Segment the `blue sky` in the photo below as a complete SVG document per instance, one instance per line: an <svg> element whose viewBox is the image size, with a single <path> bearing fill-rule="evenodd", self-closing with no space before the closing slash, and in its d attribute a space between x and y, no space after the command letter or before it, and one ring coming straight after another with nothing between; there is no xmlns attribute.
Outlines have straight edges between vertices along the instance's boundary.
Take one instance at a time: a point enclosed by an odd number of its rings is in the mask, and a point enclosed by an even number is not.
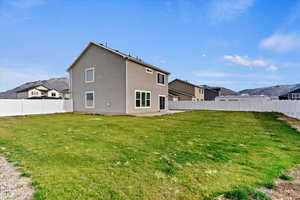
<svg viewBox="0 0 300 200"><path fill-rule="evenodd" d="M300 83L300 0L294 0L153 0L149 1L133 0L26 0L0 0L0 91L12 88L24 82L63 76L67 76L66 69L79 54L89 41L106 42L111 47L141 58L148 62L159 66L172 73L171 78L180 78L198 84L205 84L217 86L222 86L237 90L279 84Z"/></svg>

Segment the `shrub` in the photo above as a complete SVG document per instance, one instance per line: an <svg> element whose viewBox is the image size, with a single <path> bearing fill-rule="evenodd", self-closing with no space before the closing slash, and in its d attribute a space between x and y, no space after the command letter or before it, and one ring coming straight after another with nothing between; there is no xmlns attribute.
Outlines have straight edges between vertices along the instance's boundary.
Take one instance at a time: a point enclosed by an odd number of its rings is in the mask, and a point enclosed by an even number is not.
<svg viewBox="0 0 300 200"><path fill-rule="evenodd" d="M248 195L246 191L242 189L235 189L231 191L225 193L224 196L229 199L236 200L249 200Z"/></svg>
<svg viewBox="0 0 300 200"><path fill-rule="evenodd" d="M272 181L270 181L265 183L264 182L263 186L269 189L276 189L276 184Z"/></svg>
<svg viewBox="0 0 300 200"><path fill-rule="evenodd" d="M290 176L286 174L281 174L279 177L280 179L288 181L293 181L294 180L293 177Z"/></svg>
<svg viewBox="0 0 300 200"><path fill-rule="evenodd" d="M258 191L252 188L247 187L245 188L238 188L231 191L227 192L224 193L224 197L233 200L267 200L271 200L265 193Z"/></svg>

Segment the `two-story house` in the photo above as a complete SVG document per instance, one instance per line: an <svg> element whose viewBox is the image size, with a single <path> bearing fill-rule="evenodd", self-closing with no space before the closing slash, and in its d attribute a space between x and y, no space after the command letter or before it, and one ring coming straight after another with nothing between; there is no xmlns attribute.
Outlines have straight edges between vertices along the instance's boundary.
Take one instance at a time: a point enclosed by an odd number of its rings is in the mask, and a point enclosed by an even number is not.
<svg viewBox="0 0 300 200"><path fill-rule="evenodd" d="M157 67L125 54L101 44L90 42L87 46L68 69L70 76L71 92L71 96L73 100L73 110L76 112L93 113L122 114L129 114L151 112L157 112L167 110L168 86L168 78L169 72L163 70Z"/></svg>
<svg viewBox="0 0 300 200"><path fill-rule="evenodd" d="M34 86L25 88L16 92L16 98L19 99L58 99L63 98L61 93L57 90L52 88L49 88L43 85L36 85Z"/></svg>
<svg viewBox="0 0 300 200"><path fill-rule="evenodd" d="M169 83L169 100L172 101L203 101L204 99L204 87L193 84L179 79L175 79Z"/></svg>

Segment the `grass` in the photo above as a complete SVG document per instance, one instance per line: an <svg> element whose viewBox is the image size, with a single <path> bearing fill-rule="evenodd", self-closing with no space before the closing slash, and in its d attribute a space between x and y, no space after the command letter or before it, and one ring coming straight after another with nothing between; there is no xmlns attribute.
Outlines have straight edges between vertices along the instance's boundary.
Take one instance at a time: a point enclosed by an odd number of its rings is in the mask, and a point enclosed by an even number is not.
<svg viewBox="0 0 300 200"><path fill-rule="evenodd" d="M33 185L37 191L33 199L88 199L111 200L198 200L221 192L248 187L254 188L279 176L283 170L290 168L300 162L300 134L288 126L285 122L276 120L275 114L269 113L241 112L193 111L174 115L151 117L112 116L93 115L61 114L20 117L10 117L0 118L0 150L9 161L17 163L24 174L29 175L33 180Z"/></svg>

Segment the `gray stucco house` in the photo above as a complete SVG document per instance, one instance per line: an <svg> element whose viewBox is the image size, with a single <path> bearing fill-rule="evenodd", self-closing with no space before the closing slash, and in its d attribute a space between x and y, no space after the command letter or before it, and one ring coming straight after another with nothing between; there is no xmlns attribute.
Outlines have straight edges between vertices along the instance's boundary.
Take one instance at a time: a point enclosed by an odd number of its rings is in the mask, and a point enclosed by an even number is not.
<svg viewBox="0 0 300 200"><path fill-rule="evenodd" d="M130 56L108 47L102 44L90 42L87 46L71 65L68 70L70 76L71 94L73 101L73 108L74 112L94 113L113 114L128 114L152 112L167 111L168 85L168 76L170 73L150 64L146 63L139 59Z"/></svg>

